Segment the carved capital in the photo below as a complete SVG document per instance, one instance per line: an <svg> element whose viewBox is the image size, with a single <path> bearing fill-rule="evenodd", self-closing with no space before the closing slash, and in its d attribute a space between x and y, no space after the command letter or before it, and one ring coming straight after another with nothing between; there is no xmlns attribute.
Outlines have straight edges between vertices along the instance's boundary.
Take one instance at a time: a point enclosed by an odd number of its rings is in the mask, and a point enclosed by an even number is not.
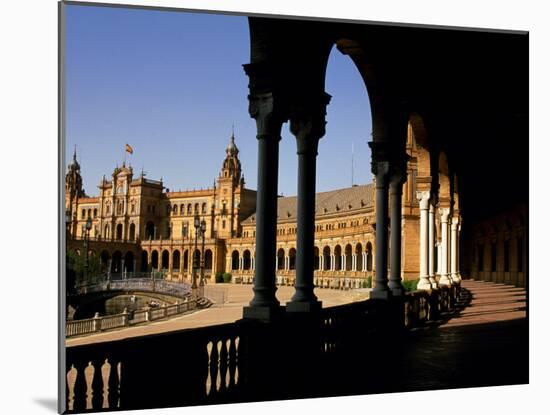
<svg viewBox="0 0 550 415"><path fill-rule="evenodd" d="M325 125L326 107L330 101L331 97L329 94L323 92L318 98L292 104L290 110L290 131L297 138L298 154L303 154L309 152L313 152L317 155L318 142L325 134Z"/></svg>
<svg viewBox="0 0 550 415"><path fill-rule="evenodd" d="M428 191L417 191L416 195L418 200L419 200L421 210L427 210L429 209L430 201L430 192Z"/></svg>
<svg viewBox="0 0 550 415"><path fill-rule="evenodd" d="M282 105L277 103L272 93L265 93L261 94L248 95L249 103L249 115L256 120L257 128L257 139L281 139L281 128L286 119L284 109Z"/></svg>
<svg viewBox="0 0 550 415"><path fill-rule="evenodd" d="M439 208L439 211L441 219L441 223L448 223L448 218L450 213L450 209L448 208Z"/></svg>

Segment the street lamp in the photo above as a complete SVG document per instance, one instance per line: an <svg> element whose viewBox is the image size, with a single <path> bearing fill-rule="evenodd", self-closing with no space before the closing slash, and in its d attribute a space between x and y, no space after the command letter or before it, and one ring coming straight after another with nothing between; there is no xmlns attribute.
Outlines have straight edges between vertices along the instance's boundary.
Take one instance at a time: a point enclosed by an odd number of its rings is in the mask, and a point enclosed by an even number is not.
<svg viewBox="0 0 550 415"><path fill-rule="evenodd" d="M87 282L87 276L89 264L88 247L89 237L89 233L92 227L92 221L90 217L89 216L83 228L84 238L85 265L84 270L84 282L88 283Z"/></svg>
<svg viewBox="0 0 550 415"><path fill-rule="evenodd" d="M196 277L196 271L198 267L197 259L198 259L196 254L197 252L197 238L198 234L200 231L200 219L197 212L196 211L194 219L195 235L194 239L195 239L193 255L193 273L192 271L193 276L192 289L193 289L195 293L197 288Z"/></svg>
<svg viewBox="0 0 550 415"><path fill-rule="evenodd" d="M205 257L204 255L205 245L206 223L204 219L203 219L200 224L201 235L202 239L201 253L200 272L200 285L202 288L205 284L205 279L204 275L205 267Z"/></svg>

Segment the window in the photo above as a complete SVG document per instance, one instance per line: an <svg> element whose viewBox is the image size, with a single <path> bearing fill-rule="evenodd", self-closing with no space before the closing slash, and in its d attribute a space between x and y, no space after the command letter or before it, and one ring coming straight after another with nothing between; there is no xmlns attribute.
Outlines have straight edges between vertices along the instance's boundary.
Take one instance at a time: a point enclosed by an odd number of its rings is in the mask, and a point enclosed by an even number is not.
<svg viewBox="0 0 550 415"><path fill-rule="evenodd" d="M94 218L97 218L97 213L98 213L97 209L98 208L94 209L93 214Z"/></svg>
<svg viewBox="0 0 550 415"><path fill-rule="evenodd" d="M222 222L222 229L225 229L226 227L226 222L224 219Z"/></svg>
<svg viewBox="0 0 550 415"><path fill-rule="evenodd" d="M205 214L207 210L207 205L208 204L204 203L202 205L202 213Z"/></svg>
<svg viewBox="0 0 550 415"><path fill-rule="evenodd" d="M504 272L509 272L510 270L510 242L511 241L507 240L505 241L504 242Z"/></svg>
<svg viewBox="0 0 550 415"><path fill-rule="evenodd" d="M188 204L187 209L187 213L190 214L191 214L192 210L192 205L190 204Z"/></svg>
<svg viewBox="0 0 550 415"><path fill-rule="evenodd" d="M82 210L81 218L84 219L85 219L86 215L86 211L87 210L83 209Z"/></svg>

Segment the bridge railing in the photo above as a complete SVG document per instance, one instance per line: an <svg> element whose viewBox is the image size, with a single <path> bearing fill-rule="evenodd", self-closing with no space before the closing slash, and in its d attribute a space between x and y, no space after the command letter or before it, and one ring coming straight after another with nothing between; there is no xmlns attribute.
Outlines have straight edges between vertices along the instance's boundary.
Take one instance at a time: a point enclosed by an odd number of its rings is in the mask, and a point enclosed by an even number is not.
<svg viewBox="0 0 550 415"><path fill-rule="evenodd" d="M184 313L195 309L197 306L196 300L192 299L187 299L186 301L156 308L147 308L131 312L125 311L122 313L100 317L97 313L93 318L78 320L66 321L66 337L71 337L75 336L101 332L107 330L116 329L130 326L141 323L162 319L167 317Z"/></svg>
<svg viewBox="0 0 550 415"><path fill-rule="evenodd" d="M158 280L147 278L132 278L128 279L105 280L86 285L82 285L76 288L76 295L82 295L107 291L119 290L122 291L142 291L160 293L176 296L183 298L191 293L191 286L186 283L175 282L163 280Z"/></svg>

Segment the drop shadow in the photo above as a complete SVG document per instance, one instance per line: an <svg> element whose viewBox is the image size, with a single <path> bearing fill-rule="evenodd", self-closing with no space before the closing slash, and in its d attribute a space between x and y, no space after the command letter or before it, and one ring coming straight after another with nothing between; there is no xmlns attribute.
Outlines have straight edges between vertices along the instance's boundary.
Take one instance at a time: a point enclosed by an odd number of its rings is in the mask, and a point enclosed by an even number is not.
<svg viewBox="0 0 550 415"><path fill-rule="evenodd" d="M57 407L58 403L57 399L53 398L34 398L34 402L52 412L57 413L58 408Z"/></svg>

